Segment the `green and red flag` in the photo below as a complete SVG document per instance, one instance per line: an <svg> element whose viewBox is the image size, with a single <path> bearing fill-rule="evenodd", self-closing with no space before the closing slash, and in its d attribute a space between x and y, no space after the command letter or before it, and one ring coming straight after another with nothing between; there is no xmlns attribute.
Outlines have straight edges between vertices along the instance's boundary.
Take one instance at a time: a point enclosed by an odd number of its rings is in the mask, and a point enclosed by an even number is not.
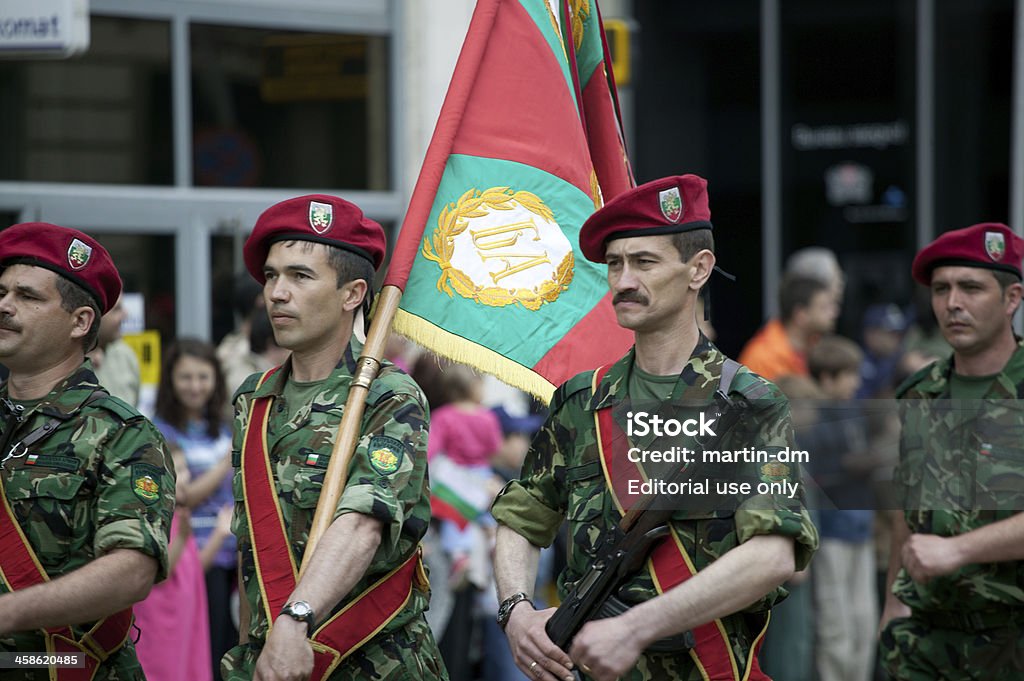
<svg viewBox="0 0 1024 681"><path fill-rule="evenodd" d="M602 43L603 33L594 0L479 0L399 236L385 281L404 290L393 328L437 353L479 368L547 400L556 386L578 372L618 359L633 342L632 333L618 326L609 299L605 267L587 261L578 248L579 229L588 216L607 199L634 184L623 149Z"/></svg>
<svg viewBox="0 0 1024 681"><path fill-rule="evenodd" d="M574 72L578 74L578 86L580 90L588 143L596 173L606 200L634 186L622 134L615 82L605 32L596 0L565 0L562 11L568 15L566 22L571 29L572 38L570 60L575 62Z"/></svg>

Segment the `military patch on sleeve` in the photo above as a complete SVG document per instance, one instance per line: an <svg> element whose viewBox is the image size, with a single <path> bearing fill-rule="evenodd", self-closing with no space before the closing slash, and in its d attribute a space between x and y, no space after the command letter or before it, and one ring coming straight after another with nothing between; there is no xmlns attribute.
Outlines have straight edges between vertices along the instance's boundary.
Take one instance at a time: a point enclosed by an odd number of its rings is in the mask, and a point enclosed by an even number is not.
<svg viewBox="0 0 1024 681"><path fill-rule="evenodd" d="M158 501L160 496L160 483L163 473L159 467L149 464L139 463L132 465L132 489L135 495L148 505L152 505Z"/></svg>
<svg viewBox="0 0 1024 681"><path fill-rule="evenodd" d="M789 466L783 463L777 462L770 462L762 465L760 469L760 476L762 481L767 482L780 482L789 478L790 472Z"/></svg>
<svg viewBox="0 0 1024 681"><path fill-rule="evenodd" d="M376 436L371 438L368 450L368 456L371 467L380 474L386 476L395 473L400 467L404 454L404 443L394 438L386 436Z"/></svg>

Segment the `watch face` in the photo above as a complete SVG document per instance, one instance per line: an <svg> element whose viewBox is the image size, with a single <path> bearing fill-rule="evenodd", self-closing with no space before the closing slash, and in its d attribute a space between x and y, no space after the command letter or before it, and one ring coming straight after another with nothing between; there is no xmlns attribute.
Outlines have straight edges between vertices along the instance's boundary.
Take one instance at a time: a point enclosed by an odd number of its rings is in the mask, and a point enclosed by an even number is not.
<svg viewBox="0 0 1024 681"><path fill-rule="evenodd" d="M507 599L500 605L497 618L499 623L504 623L509 617L513 608L519 603L527 598L525 594L516 594Z"/></svg>
<svg viewBox="0 0 1024 681"><path fill-rule="evenodd" d="M311 606L307 603L303 601L299 601L292 603L289 607L292 614L298 617L304 617L310 615L312 611Z"/></svg>

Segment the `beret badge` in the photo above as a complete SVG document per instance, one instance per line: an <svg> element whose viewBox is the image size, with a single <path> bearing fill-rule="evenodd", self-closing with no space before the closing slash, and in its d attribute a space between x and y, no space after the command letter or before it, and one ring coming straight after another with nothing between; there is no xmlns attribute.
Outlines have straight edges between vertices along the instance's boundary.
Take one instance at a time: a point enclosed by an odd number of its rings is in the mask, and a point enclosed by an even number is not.
<svg viewBox="0 0 1024 681"><path fill-rule="evenodd" d="M987 231L984 236L984 242L986 254L994 261L1000 261L1005 254L1006 248L1005 240L1003 234L999 232Z"/></svg>
<svg viewBox="0 0 1024 681"><path fill-rule="evenodd" d="M85 267L88 263L92 254L92 248L77 238L74 238L68 249L67 258L69 266L74 270L80 270Z"/></svg>
<svg viewBox="0 0 1024 681"><path fill-rule="evenodd" d="M678 223L682 217L683 213L683 205L681 196L678 187L673 187L659 192L659 197L660 207L662 214L669 223Z"/></svg>
<svg viewBox="0 0 1024 681"><path fill-rule="evenodd" d="M309 205L309 223L311 228L318 234L322 234L329 230L333 222L333 207L331 204L311 201Z"/></svg>

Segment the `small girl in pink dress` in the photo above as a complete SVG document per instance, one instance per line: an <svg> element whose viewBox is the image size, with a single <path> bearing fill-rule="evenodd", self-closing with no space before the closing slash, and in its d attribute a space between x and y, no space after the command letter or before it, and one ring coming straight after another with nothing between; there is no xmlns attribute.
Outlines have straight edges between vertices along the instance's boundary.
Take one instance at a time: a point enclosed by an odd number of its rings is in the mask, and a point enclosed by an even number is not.
<svg viewBox="0 0 1024 681"><path fill-rule="evenodd" d="M194 538L191 533L190 513L183 504L182 494L189 480L188 468L182 450L171 444L177 478L177 506L172 522L169 549L169 575L166 580L154 585L147 598L133 607L140 634L135 648L148 681L212 681L206 594L203 570Z"/></svg>

